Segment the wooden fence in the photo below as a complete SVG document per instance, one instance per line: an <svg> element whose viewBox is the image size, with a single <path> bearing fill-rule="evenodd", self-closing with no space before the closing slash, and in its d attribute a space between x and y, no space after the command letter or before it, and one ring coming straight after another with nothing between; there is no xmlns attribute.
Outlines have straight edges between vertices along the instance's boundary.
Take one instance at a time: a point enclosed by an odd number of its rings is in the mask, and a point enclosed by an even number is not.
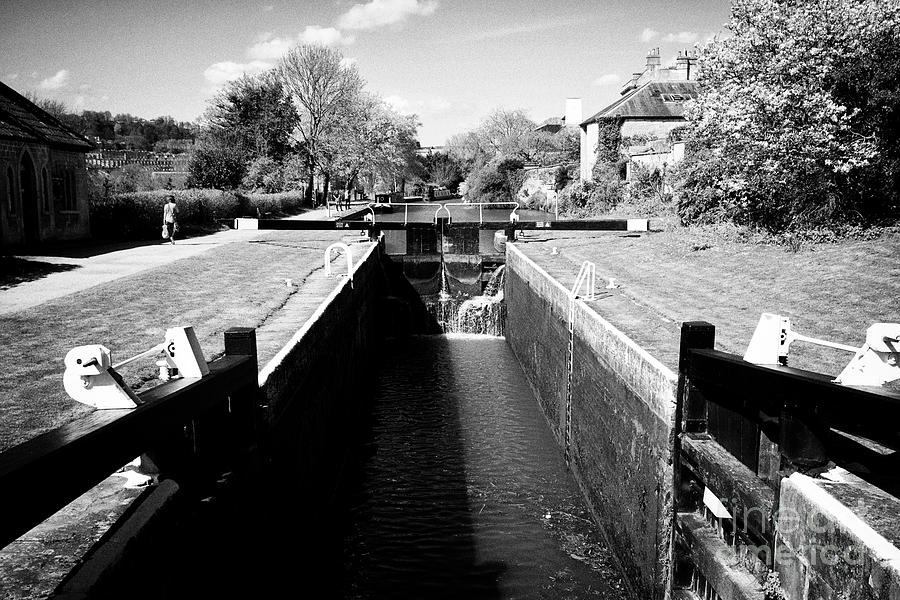
<svg viewBox="0 0 900 600"><path fill-rule="evenodd" d="M898 486L896 449L900 448L900 395L880 388L852 387L831 382L834 377L784 366L755 365L737 356L714 349L715 328L706 322L689 322L682 325L676 414L674 487L676 498L674 589L689 589L702 598L761 598L753 574L760 575L772 568L778 491L782 479L797 471L816 473L832 465L840 465L896 495ZM727 556L735 557L734 564L722 559Z"/></svg>
<svg viewBox="0 0 900 600"><path fill-rule="evenodd" d="M253 447L258 437L256 330L236 327L225 332L225 355L209 364L210 374L200 379L177 379L160 385L139 395L142 404L133 409L95 411L79 419L5 451L0 456L0 531L0 547L4 547L139 455L146 455L158 470L161 478L174 478L183 486L203 487L227 470Z"/></svg>

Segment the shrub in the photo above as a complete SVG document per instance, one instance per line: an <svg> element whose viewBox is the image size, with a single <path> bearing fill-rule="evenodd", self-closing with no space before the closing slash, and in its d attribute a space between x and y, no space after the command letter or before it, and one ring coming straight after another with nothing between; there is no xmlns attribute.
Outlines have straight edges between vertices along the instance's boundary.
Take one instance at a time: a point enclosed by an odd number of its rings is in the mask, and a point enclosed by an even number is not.
<svg viewBox="0 0 900 600"><path fill-rule="evenodd" d="M178 222L181 233L201 233L219 229L222 220L243 216L255 217L261 214L277 215L298 212L303 195L296 192L272 194L254 194L242 195L237 193L206 189L189 189L185 190L166 190L110 195L94 194L90 197L92 234L99 238L138 239L154 239L158 237L162 222L162 209L169 194L174 195L178 208Z"/></svg>

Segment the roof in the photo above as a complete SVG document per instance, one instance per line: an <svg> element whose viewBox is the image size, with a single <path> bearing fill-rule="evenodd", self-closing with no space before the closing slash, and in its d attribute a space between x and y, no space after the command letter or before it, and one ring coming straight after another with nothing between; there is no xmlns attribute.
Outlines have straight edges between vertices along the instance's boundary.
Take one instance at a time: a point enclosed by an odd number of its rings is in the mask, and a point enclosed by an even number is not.
<svg viewBox="0 0 900 600"><path fill-rule="evenodd" d="M93 149L93 145L85 138L69 129L54 117L0 81L0 137L44 144L55 147L87 151Z"/></svg>
<svg viewBox="0 0 900 600"><path fill-rule="evenodd" d="M683 105L686 100L696 98L699 92L699 84L694 81L670 81L664 82L650 81L624 95L613 103L581 123L581 125L586 125L607 117L633 118L674 119L683 119Z"/></svg>

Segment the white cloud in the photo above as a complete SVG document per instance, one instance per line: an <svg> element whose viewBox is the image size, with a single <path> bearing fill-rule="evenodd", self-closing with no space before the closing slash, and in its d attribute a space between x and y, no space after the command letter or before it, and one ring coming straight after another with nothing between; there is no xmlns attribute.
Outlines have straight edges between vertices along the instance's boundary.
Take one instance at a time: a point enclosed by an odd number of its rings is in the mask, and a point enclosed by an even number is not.
<svg viewBox="0 0 900 600"><path fill-rule="evenodd" d="M38 86L42 90L58 90L66 86L69 76L69 72L64 69L57 71L57 73L51 77L43 79Z"/></svg>
<svg viewBox="0 0 900 600"><path fill-rule="evenodd" d="M296 43L296 40L287 38L275 37L275 38L263 40L256 43L247 50L247 54L250 58L258 60L267 60L280 58L290 47Z"/></svg>
<svg viewBox="0 0 900 600"><path fill-rule="evenodd" d="M18 78L20 74L16 73L9 73L8 75L7 73L6 79L10 80L14 80Z"/></svg>
<svg viewBox="0 0 900 600"><path fill-rule="evenodd" d="M640 40L643 42L648 42L652 40L658 36L659 32L653 29L649 28L645 28L640 35Z"/></svg>
<svg viewBox="0 0 900 600"><path fill-rule="evenodd" d="M237 63L230 61L226 61L213 64L204 71L204 76L207 81L215 86L220 86L226 82L237 78L246 73L251 75L259 73L271 67L270 63L258 60L255 60L248 63Z"/></svg>
<svg viewBox="0 0 900 600"><path fill-rule="evenodd" d="M611 74L605 74L595 79L592 83L592 85L597 86L602 86L613 85L619 83L621 79L619 75L610 73Z"/></svg>
<svg viewBox="0 0 900 600"><path fill-rule="evenodd" d="M445 99L440 97L431 97L426 104L427 107L430 112L441 113L450 110L453 106L453 104Z"/></svg>
<svg viewBox="0 0 900 600"><path fill-rule="evenodd" d="M352 44L355 40L353 36L344 35L339 30L332 27L322 27L314 25L307 27L295 37L272 37L271 33L261 33L256 37L257 42L247 50L247 57L258 60L268 60L279 59L294 45L300 43L331 45L341 44L346 45Z"/></svg>
<svg viewBox="0 0 900 600"><path fill-rule="evenodd" d="M346 36L336 28L330 27L323 27L312 25L314 26L308 26L299 34L298 39L304 43L329 45L342 44L346 45L351 44L356 40L353 36Z"/></svg>
<svg viewBox="0 0 900 600"><path fill-rule="evenodd" d="M411 103L406 99L397 95L390 95L383 98L384 102L391 106L395 111L402 113L410 114Z"/></svg>
<svg viewBox="0 0 900 600"><path fill-rule="evenodd" d="M699 34L695 32L685 31L668 34L662 39L667 42L676 42L686 44L691 44L695 42L699 39Z"/></svg>
<svg viewBox="0 0 900 600"><path fill-rule="evenodd" d="M418 15L425 16L433 14L437 7L437 2L433 0L371 0L364 4L356 4L338 18L338 25L341 29L364 30L403 22L410 16Z"/></svg>

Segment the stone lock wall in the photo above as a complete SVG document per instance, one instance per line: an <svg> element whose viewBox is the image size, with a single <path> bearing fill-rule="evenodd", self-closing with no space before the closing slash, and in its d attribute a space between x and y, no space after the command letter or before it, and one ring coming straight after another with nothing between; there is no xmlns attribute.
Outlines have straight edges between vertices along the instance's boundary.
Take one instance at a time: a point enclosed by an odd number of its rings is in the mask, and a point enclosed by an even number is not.
<svg viewBox="0 0 900 600"><path fill-rule="evenodd" d="M672 510L671 436L674 419L676 376L581 301L576 302L574 325L575 338L572 367L570 467L637 598L664 598L667 588ZM557 440L564 446L568 360L568 291L522 253L508 243L505 297L507 304L507 340L522 365Z"/></svg>

